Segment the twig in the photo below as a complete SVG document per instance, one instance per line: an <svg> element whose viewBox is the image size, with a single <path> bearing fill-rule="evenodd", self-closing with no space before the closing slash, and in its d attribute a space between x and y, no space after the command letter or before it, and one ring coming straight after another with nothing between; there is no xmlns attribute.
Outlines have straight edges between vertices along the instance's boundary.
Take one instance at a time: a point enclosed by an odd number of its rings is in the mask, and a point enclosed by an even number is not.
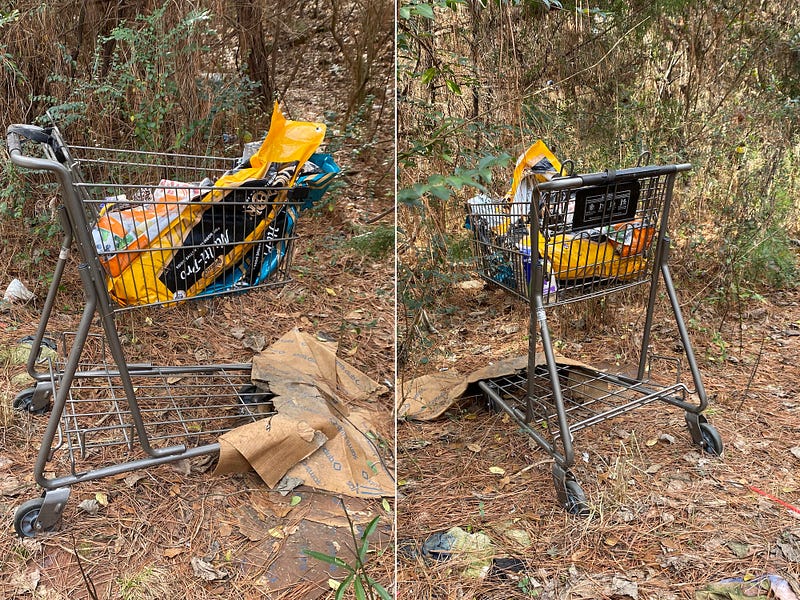
<svg viewBox="0 0 800 600"><path fill-rule="evenodd" d="M378 214L378 215L362 221L363 223L367 224L371 224L381 219L385 216L391 213L395 210L395 206L393 204L392 206Z"/></svg>
<svg viewBox="0 0 800 600"><path fill-rule="evenodd" d="M752 369L746 386L744 390L739 404L736 409L736 414L740 411L742 407L751 387L763 353L766 336L762 336L761 344L759 350L759 351Z"/></svg>
<svg viewBox="0 0 800 600"><path fill-rule="evenodd" d="M92 580L88 576L84 570L81 558L77 548L76 540L74 535L71 531L71 536L74 553L79 570L89 595L92 600L99 600L95 586Z"/></svg>

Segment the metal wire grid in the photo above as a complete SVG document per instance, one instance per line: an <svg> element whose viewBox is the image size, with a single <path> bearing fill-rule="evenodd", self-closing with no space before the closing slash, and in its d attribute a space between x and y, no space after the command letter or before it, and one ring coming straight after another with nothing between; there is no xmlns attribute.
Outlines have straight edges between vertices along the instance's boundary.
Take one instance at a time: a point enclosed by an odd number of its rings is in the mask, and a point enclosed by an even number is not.
<svg viewBox="0 0 800 600"><path fill-rule="evenodd" d="M249 422L276 414L267 394L253 393L251 383L251 364L170 366L154 366L147 364L132 364L128 366L136 394L137 410L144 424L149 446L162 447L177 444L194 447L215 443L219 435ZM58 461L60 455L67 457L72 475L81 472L80 465L97 460L110 464L126 461L144 454L141 449L133 418L119 375L106 351L104 336L92 334L88 340L90 360L82 360L79 370L69 382L63 381L63 364L59 361L49 361L49 374L54 397L62 385L68 385L69 389L57 432L50 449L50 461ZM66 349L72 333L62 335L59 345Z"/></svg>
<svg viewBox="0 0 800 600"><path fill-rule="evenodd" d="M90 227L100 223L103 208L115 204L112 215L132 221L148 207L158 206L158 212L171 220L169 226L138 239L130 245L99 256L102 265L109 276L115 276L131 266L128 277L117 280L115 291L123 298L136 298L142 282L173 277L178 284L174 271L192 268L192 259L206 253L206 268L216 269L218 278L224 278L241 268L240 260L247 256L278 256L270 276L256 280L252 271L239 279L240 287L251 289L283 285L289 281L294 245L297 238L295 224L297 211L302 202L288 199L289 188L279 184L267 186L246 182L239 186L216 187L213 183L237 163L229 158L81 146L62 147L67 154L67 164L73 179L73 186L84 207ZM116 312L165 303L141 300L131 305L114 307ZM239 233L242 239L215 238L214 234L222 229ZM233 289L225 288L218 291L209 289L204 295L229 294ZM210 254L218 254L223 248L225 252L209 266ZM222 258L230 252L235 252L239 259ZM213 194L213 201L198 203L208 195ZM197 226L193 241L186 236ZM195 197L186 200L187 190ZM181 299L182 293L177 289L177 299ZM188 214L186 219L176 218Z"/></svg>
<svg viewBox="0 0 800 600"><path fill-rule="evenodd" d="M270 402L242 403L238 392L251 381L248 367L173 375L166 368L165 372L131 373L137 394L138 410L147 432L149 443L155 447L178 443L191 447L214 443L219 435L247 422L275 414ZM119 377L113 371L83 373L73 380L59 426L58 435L51 449L51 461L61 452L66 452L73 474L79 472L79 463L101 456L106 461L129 460L139 446L131 411L126 401ZM53 383L57 386L59 382L54 372Z"/></svg>
<svg viewBox="0 0 800 600"><path fill-rule="evenodd" d="M557 370L563 398L565 412L568 416L569 430L571 434L655 401L683 401L689 392L683 383L662 386L574 366L558 365ZM525 424L542 436L550 438L554 444L561 435L557 411L553 398L552 386L545 367L539 367L531 379L532 393L528 395L529 381L527 373L523 372L489 380L488 385L511 410L518 421Z"/></svg>
<svg viewBox="0 0 800 600"><path fill-rule="evenodd" d="M544 272L542 296L544 306L554 306L623 290L650 282L652 274L652 262L662 225L661 219L668 189L669 174L640 178L636 209L626 220L650 232L647 238L638 242L630 256L610 255L590 245L591 236L600 237L621 219L604 204L593 229L575 230L573 226L576 216L576 200L574 190L552 190L539 193L532 191L523 207L512 207L506 200L467 204L477 271L482 278L508 291L522 300L529 301L534 259L542 261ZM529 219L513 222L511 214L530 214L531 200L538 205L538 228L544 240L544 251L540 253L538 240L531 240ZM620 195L620 182L603 187L597 194L612 198ZM557 270L554 265L571 265ZM574 264L580 254L580 264Z"/></svg>

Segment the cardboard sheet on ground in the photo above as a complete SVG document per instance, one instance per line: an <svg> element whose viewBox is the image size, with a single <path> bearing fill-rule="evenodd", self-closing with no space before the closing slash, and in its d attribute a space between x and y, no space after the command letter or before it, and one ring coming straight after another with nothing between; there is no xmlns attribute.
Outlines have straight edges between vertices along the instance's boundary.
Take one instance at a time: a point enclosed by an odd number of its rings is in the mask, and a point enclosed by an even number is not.
<svg viewBox="0 0 800 600"><path fill-rule="evenodd" d="M354 544L349 527L334 527L302 519L298 525L296 530L283 541L283 546L277 557L270 557L268 571L261 577L265 587L274 593L291 590L294 597L311 600L330 593L331 589L328 584L328 579L332 577L341 581L347 573L344 569L327 564L303 554L303 549L311 549L330 556L334 556L350 564L354 561L352 550ZM391 526L386 523L379 526L370 541L370 548L384 546L391 538Z"/></svg>
<svg viewBox="0 0 800 600"><path fill-rule="evenodd" d="M452 371L424 375L404 384L402 397L398 399L396 414L398 418L422 421L435 420L459 401L470 385L482 380L512 375L526 369L528 365L528 356L518 356L499 361L465 375ZM583 369L592 369L587 364L557 355L556 360L557 364L576 368L569 371L570 382L573 392L578 391ZM544 354L536 354L536 365L546 364ZM594 382L592 392L597 394L598 386L603 382ZM589 387L583 393L589 393Z"/></svg>
<svg viewBox="0 0 800 600"><path fill-rule="evenodd" d="M272 401L278 414L229 431L220 438L220 457L215 473L242 472L253 468L270 487L275 487L284 476L299 478L310 487L350 496L376 497L393 495L394 483L368 433L374 429L370 421L375 417L366 411L353 409L349 404L355 401L366 401L384 392L385 388L336 356L336 344L322 341L295 328L253 359L252 380L257 385L267 386L275 396Z"/></svg>

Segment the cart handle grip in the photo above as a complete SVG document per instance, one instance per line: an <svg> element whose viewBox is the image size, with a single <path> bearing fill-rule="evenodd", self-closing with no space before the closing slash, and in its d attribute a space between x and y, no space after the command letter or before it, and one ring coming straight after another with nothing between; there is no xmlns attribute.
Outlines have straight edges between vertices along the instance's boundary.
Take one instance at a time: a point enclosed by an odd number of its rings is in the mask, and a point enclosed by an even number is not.
<svg viewBox="0 0 800 600"><path fill-rule="evenodd" d="M536 185L542 191L555 191L593 185L609 185L619 182L647 177L652 177L672 174L692 170L692 165L688 163L657 166L655 165L594 173L557 178Z"/></svg>
<svg viewBox="0 0 800 600"><path fill-rule="evenodd" d="M58 158L62 151L60 146L56 144L56 140L51 134L50 130L35 125L23 124L12 124L7 129L7 148L12 162L18 166L31 169L40 169L60 172L64 172L65 168L61 163L45 158L37 158L26 155L22 149L22 138L36 142L50 145Z"/></svg>

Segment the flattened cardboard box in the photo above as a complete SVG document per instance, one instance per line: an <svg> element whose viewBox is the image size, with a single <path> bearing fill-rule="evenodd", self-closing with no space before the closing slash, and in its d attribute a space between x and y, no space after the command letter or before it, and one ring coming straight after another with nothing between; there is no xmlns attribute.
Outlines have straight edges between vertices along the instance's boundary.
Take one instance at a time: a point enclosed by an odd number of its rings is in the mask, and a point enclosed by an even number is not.
<svg viewBox="0 0 800 600"><path fill-rule="evenodd" d="M285 476L301 478L307 486L344 495L362 497L393 496L394 482L377 448L367 435L373 428L371 421L374 416L365 411L349 408L351 402L368 400L384 392L385 388L336 356L336 344L322 342L310 335L294 329L253 358L252 380L257 385L266 384L274 395L273 401L277 414L230 431L220 438L220 459L214 474L246 471L252 467L271 488Z"/></svg>
<svg viewBox="0 0 800 600"><path fill-rule="evenodd" d="M528 356L518 356L499 361L465 375L460 374L454 370L424 375L408 382L402 388L402 396L397 398L396 417L412 420L425 421L436 419L458 402L470 385L479 381L512 375L520 372L528 367ZM562 356L556 355L556 365L568 367L568 387L583 398L600 397L607 392L607 383L587 376L585 370L593 370L588 365ZM537 365L545 364L544 354L537 354L535 360Z"/></svg>

